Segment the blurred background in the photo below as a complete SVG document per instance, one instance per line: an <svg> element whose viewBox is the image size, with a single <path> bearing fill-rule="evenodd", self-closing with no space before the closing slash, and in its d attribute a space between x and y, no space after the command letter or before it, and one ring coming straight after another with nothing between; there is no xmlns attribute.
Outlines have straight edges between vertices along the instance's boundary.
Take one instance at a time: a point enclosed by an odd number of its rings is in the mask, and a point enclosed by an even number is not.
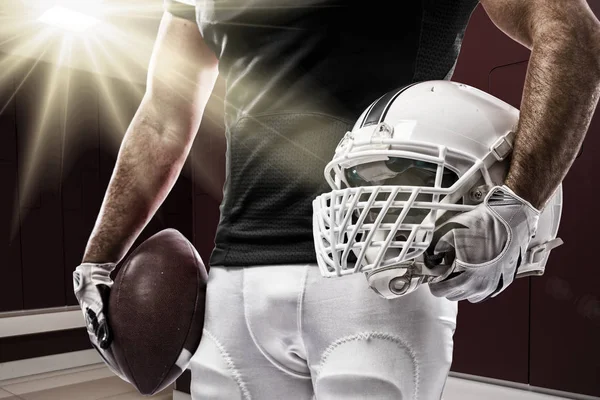
<svg viewBox="0 0 600 400"><path fill-rule="evenodd" d="M0 399L140 399L131 386L112 375L90 345L72 288L72 271L79 264L113 170L120 143L144 93L147 66L162 12L162 0L0 0ZM544 276L518 280L502 296L479 305L460 302L453 363L446 399L526 399L559 398L582 399L600 398L600 279L595 242L600 218L595 212L599 163L594 150L600 146L600 121L595 116L582 151L564 183L564 208L559 235L566 243L553 251ZM194 244L205 261L209 259L218 218L225 170L225 145L222 96L225 82L218 80L191 153L177 184L132 248L163 228L176 228ZM453 80L475 86L519 107L530 52L498 31L479 5L471 18ZM189 399L189 370L171 387L154 397L168 399ZM587 0L596 14L600 16L600 0Z"/></svg>

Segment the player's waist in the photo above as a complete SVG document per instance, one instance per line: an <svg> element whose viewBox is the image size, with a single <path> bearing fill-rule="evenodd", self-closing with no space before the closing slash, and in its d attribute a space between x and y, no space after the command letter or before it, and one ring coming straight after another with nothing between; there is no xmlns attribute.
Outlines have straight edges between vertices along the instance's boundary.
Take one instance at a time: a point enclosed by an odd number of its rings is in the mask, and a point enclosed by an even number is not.
<svg viewBox="0 0 600 400"><path fill-rule="evenodd" d="M222 225L215 239L215 246L211 255L210 265L235 266L270 265L277 265L295 263L316 263L316 258L312 233L311 229L296 230L294 235L287 235L282 239L280 231L264 224L254 232L257 240L249 240L232 226Z"/></svg>

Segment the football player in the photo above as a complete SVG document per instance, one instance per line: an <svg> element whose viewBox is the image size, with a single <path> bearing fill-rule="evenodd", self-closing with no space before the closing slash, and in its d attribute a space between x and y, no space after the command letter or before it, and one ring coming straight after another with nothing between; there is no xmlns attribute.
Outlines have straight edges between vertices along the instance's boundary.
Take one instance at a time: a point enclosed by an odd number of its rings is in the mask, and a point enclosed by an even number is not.
<svg viewBox="0 0 600 400"><path fill-rule="evenodd" d="M205 329L199 348L190 363L192 399L399 399L440 399L450 369L458 299L477 302L503 290L511 281L519 254L528 247L542 211L565 177L581 146L600 93L600 25L585 0L425 0L371 3L325 0L270 1L266 0L199 1L167 0L149 68L146 93L123 140L115 169L81 264L76 271L76 295L89 318L88 331L110 366L110 327L103 316L104 301L98 287L111 287L109 275L170 191L186 159L219 73L226 81L225 118L227 141L227 176L209 277ZM457 229L447 231L430 257L452 253L460 271L435 284L421 285L404 296L388 300L370 289L363 274L352 274L342 278L324 279L318 267L313 232L313 199L332 190L322 173L343 137L372 103L384 109L387 102L373 102L384 94L412 83L451 79L469 18L479 1L498 28L532 51L506 179L484 196L484 202L457 217L487 245L485 252L472 253L471 237ZM400 162L389 170L422 172L431 167ZM494 238L500 229L513 240L509 246ZM373 112L375 123L380 124L382 113Z"/></svg>

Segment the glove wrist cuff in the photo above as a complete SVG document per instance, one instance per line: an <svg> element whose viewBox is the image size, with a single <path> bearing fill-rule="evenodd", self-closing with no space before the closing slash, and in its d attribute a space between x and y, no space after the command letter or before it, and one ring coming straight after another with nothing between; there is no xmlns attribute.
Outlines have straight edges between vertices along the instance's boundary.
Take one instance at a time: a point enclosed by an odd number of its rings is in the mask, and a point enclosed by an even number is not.
<svg viewBox="0 0 600 400"><path fill-rule="evenodd" d="M536 214L540 215L540 210L534 207L531 203L514 192L511 188L504 184L497 186L493 187L488 194L486 201L497 191L502 191L521 203L525 206L529 208Z"/></svg>
<svg viewBox="0 0 600 400"><path fill-rule="evenodd" d="M101 269L106 271L110 273L111 272L116 268L116 263L108 262L110 263L96 263L87 262L80 264L80 267L90 267L96 269Z"/></svg>

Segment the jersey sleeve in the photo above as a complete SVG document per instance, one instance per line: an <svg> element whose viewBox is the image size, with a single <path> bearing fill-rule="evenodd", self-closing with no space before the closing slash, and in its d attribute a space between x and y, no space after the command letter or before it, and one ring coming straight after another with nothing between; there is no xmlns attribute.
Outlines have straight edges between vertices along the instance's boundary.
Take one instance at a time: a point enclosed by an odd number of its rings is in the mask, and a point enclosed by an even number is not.
<svg viewBox="0 0 600 400"><path fill-rule="evenodd" d="M164 10L169 12L175 16L189 20L195 23L196 19L195 0L164 0Z"/></svg>

